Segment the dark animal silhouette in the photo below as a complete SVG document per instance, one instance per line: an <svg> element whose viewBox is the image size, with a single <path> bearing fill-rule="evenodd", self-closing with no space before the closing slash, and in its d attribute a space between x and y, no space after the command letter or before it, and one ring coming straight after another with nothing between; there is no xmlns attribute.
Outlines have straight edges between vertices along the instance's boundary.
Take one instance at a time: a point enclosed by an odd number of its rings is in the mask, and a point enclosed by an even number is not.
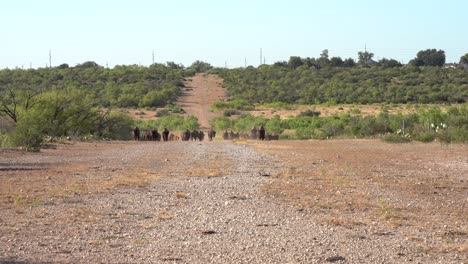
<svg viewBox="0 0 468 264"><path fill-rule="evenodd" d="M159 141L161 140L161 136L157 130L158 129L153 129L151 133L152 133L152 140L155 141Z"/></svg>
<svg viewBox="0 0 468 264"><path fill-rule="evenodd" d="M217 132L212 129L210 129L208 133L209 142L210 141L214 140L212 139L215 138L216 134L216 133Z"/></svg>
<svg viewBox="0 0 468 264"><path fill-rule="evenodd" d="M165 127L162 133L163 138L163 142L164 140L165 142L169 140L169 130L166 128Z"/></svg>
<svg viewBox="0 0 468 264"><path fill-rule="evenodd" d="M138 127L135 127L133 130L134 140L140 140L140 131Z"/></svg>
<svg viewBox="0 0 468 264"><path fill-rule="evenodd" d="M198 139L200 142L204 140L205 135L204 132L200 130L198 133Z"/></svg>
<svg viewBox="0 0 468 264"><path fill-rule="evenodd" d="M262 126L264 125L261 125L258 132L259 136L260 141L261 140L265 140L265 134L266 132L264 127Z"/></svg>
<svg viewBox="0 0 468 264"><path fill-rule="evenodd" d="M190 133L190 140L192 141L196 141L198 138L198 131L194 130Z"/></svg>
<svg viewBox="0 0 468 264"><path fill-rule="evenodd" d="M186 131L182 133L182 141L189 141L190 139L191 132L187 129Z"/></svg>

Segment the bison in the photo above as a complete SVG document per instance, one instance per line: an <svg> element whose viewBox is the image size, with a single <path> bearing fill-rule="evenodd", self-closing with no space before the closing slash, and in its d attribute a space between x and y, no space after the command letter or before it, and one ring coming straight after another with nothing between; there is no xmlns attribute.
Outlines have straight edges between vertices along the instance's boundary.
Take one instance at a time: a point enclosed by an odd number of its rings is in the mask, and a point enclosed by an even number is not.
<svg viewBox="0 0 468 264"><path fill-rule="evenodd" d="M140 131L138 127L135 127L133 130L134 140L140 140Z"/></svg>
<svg viewBox="0 0 468 264"><path fill-rule="evenodd" d="M210 142L211 140L212 142L213 138L215 138L216 134L216 133L217 132L212 129L211 128L208 132L208 136Z"/></svg>
<svg viewBox="0 0 468 264"><path fill-rule="evenodd" d="M266 133L265 129L263 125L261 125L258 131L260 141L261 140L265 140L265 133Z"/></svg>

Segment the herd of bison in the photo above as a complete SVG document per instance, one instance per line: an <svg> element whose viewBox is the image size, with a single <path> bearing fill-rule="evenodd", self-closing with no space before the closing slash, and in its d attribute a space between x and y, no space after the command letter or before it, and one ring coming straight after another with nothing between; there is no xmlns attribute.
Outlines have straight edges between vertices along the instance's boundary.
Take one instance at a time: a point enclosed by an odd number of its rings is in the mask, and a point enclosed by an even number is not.
<svg viewBox="0 0 468 264"><path fill-rule="evenodd" d="M166 127L161 133L156 129L149 131L141 131L137 126L133 130L133 136L134 140L159 141L203 141L205 138L205 132L201 131L194 130L192 131L188 130L181 132L179 136L170 132ZM229 133L227 130L223 132L222 136L224 140L232 140L239 139L278 140L280 136L276 135L271 135L266 132L264 126L259 126L261 127L257 129L255 126L249 133L245 133L233 132L232 129ZM210 142L216 137L216 131L211 129L206 133Z"/></svg>

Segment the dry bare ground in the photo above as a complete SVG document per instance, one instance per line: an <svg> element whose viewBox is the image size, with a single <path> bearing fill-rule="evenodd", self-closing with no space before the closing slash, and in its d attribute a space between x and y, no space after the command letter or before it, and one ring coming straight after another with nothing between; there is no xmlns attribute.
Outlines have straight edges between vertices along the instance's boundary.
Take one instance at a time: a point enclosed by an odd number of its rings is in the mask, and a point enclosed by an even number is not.
<svg viewBox="0 0 468 264"><path fill-rule="evenodd" d="M468 255L467 232L468 147L464 145L443 145L436 143L389 144L374 140L336 140L332 141L283 141L273 142L239 141L235 143L221 142L98 142L88 143L76 142L44 150L37 154L4 150L0 151L0 262L7 263L311 263L466 263Z"/></svg>
<svg viewBox="0 0 468 264"><path fill-rule="evenodd" d="M415 106L398 104L392 105L373 104L367 105L360 105L344 104L342 105L333 105L329 106L323 105L303 105L291 106L292 109L276 109L259 106L253 111L245 111L245 113L249 113L255 116L262 116L266 118L271 118L277 115L282 119L294 117L307 110L312 110L320 112L320 116L324 117L343 114L347 114L365 116L376 116L380 114L385 107L389 114L405 114L418 113L419 107L427 110L432 107L436 106L445 111L448 107L444 105L436 105L428 104Z"/></svg>
<svg viewBox="0 0 468 264"><path fill-rule="evenodd" d="M223 79L215 75L210 75L202 73L197 73L194 77L190 78L185 83L185 87L182 96L178 100L177 104L183 108L186 111L187 115L192 115L197 117L202 129L207 129L210 127L209 120L223 114L220 112L214 112L210 111L211 105L216 102L224 100L225 96L225 92L222 87Z"/></svg>

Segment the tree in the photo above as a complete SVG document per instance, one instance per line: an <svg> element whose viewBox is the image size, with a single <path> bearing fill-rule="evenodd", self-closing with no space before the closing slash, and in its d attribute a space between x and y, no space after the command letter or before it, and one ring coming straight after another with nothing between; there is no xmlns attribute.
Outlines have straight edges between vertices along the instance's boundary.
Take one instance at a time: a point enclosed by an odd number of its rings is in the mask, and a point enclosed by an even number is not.
<svg viewBox="0 0 468 264"><path fill-rule="evenodd" d="M378 63L379 66L383 66L385 68L400 67L402 66L401 63L393 59L389 59L383 58Z"/></svg>
<svg viewBox="0 0 468 264"><path fill-rule="evenodd" d="M349 59L345 59L343 62L343 66L346 67L355 67L356 65L355 61L351 58L347 58Z"/></svg>
<svg viewBox="0 0 468 264"><path fill-rule="evenodd" d="M57 66L57 69L65 69L69 68L69 65L65 63L62 63L64 64L59 64L61 65Z"/></svg>
<svg viewBox="0 0 468 264"><path fill-rule="evenodd" d="M366 51L364 52L358 52L358 63L361 65L367 65L368 62L373 59L374 54Z"/></svg>
<svg viewBox="0 0 468 264"><path fill-rule="evenodd" d="M415 66L438 66L440 67L444 65L446 60L445 51L441 50L432 49L428 49L426 50L422 50L418 52L416 58L409 63Z"/></svg>
<svg viewBox="0 0 468 264"><path fill-rule="evenodd" d="M330 61L329 58L328 51L326 48L325 51L324 49L320 55L320 57L317 61L321 67L324 67L328 65Z"/></svg>
<svg viewBox="0 0 468 264"><path fill-rule="evenodd" d="M198 61L197 59L190 67L190 69L192 69L196 72L205 72L213 68L210 64L202 61Z"/></svg>
<svg viewBox="0 0 468 264"><path fill-rule="evenodd" d="M332 57L330 60L330 65L333 67L342 67L344 63L344 61L339 57Z"/></svg>
<svg viewBox="0 0 468 264"><path fill-rule="evenodd" d="M277 67L286 67L288 66L288 62L284 61L278 61L277 63L276 61L273 65Z"/></svg>
<svg viewBox="0 0 468 264"><path fill-rule="evenodd" d="M329 59L328 50L329 49L325 49L325 51L324 49L320 55L320 58L323 59L327 60Z"/></svg>
<svg viewBox="0 0 468 264"><path fill-rule="evenodd" d="M89 68L100 67L96 62L92 61L89 61L85 62L81 64L78 64L74 67L79 68Z"/></svg>
<svg viewBox="0 0 468 264"><path fill-rule="evenodd" d="M10 86L0 87L0 115L5 115L9 117L15 124L18 120L20 111L25 110L26 111L32 107L36 104L39 93L37 90L30 87L17 88Z"/></svg>
<svg viewBox="0 0 468 264"><path fill-rule="evenodd" d="M458 63L463 64L468 64L468 53L466 54L460 58L460 62Z"/></svg>
<svg viewBox="0 0 468 264"><path fill-rule="evenodd" d="M167 62L166 63L167 67L168 67L174 70L177 69L182 69L185 67L181 64L177 64L174 62L169 61Z"/></svg>
<svg viewBox="0 0 468 264"><path fill-rule="evenodd" d="M295 69L303 65L304 64L302 59L298 56L291 56L288 62L289 66L294 69Z"/></svg>

